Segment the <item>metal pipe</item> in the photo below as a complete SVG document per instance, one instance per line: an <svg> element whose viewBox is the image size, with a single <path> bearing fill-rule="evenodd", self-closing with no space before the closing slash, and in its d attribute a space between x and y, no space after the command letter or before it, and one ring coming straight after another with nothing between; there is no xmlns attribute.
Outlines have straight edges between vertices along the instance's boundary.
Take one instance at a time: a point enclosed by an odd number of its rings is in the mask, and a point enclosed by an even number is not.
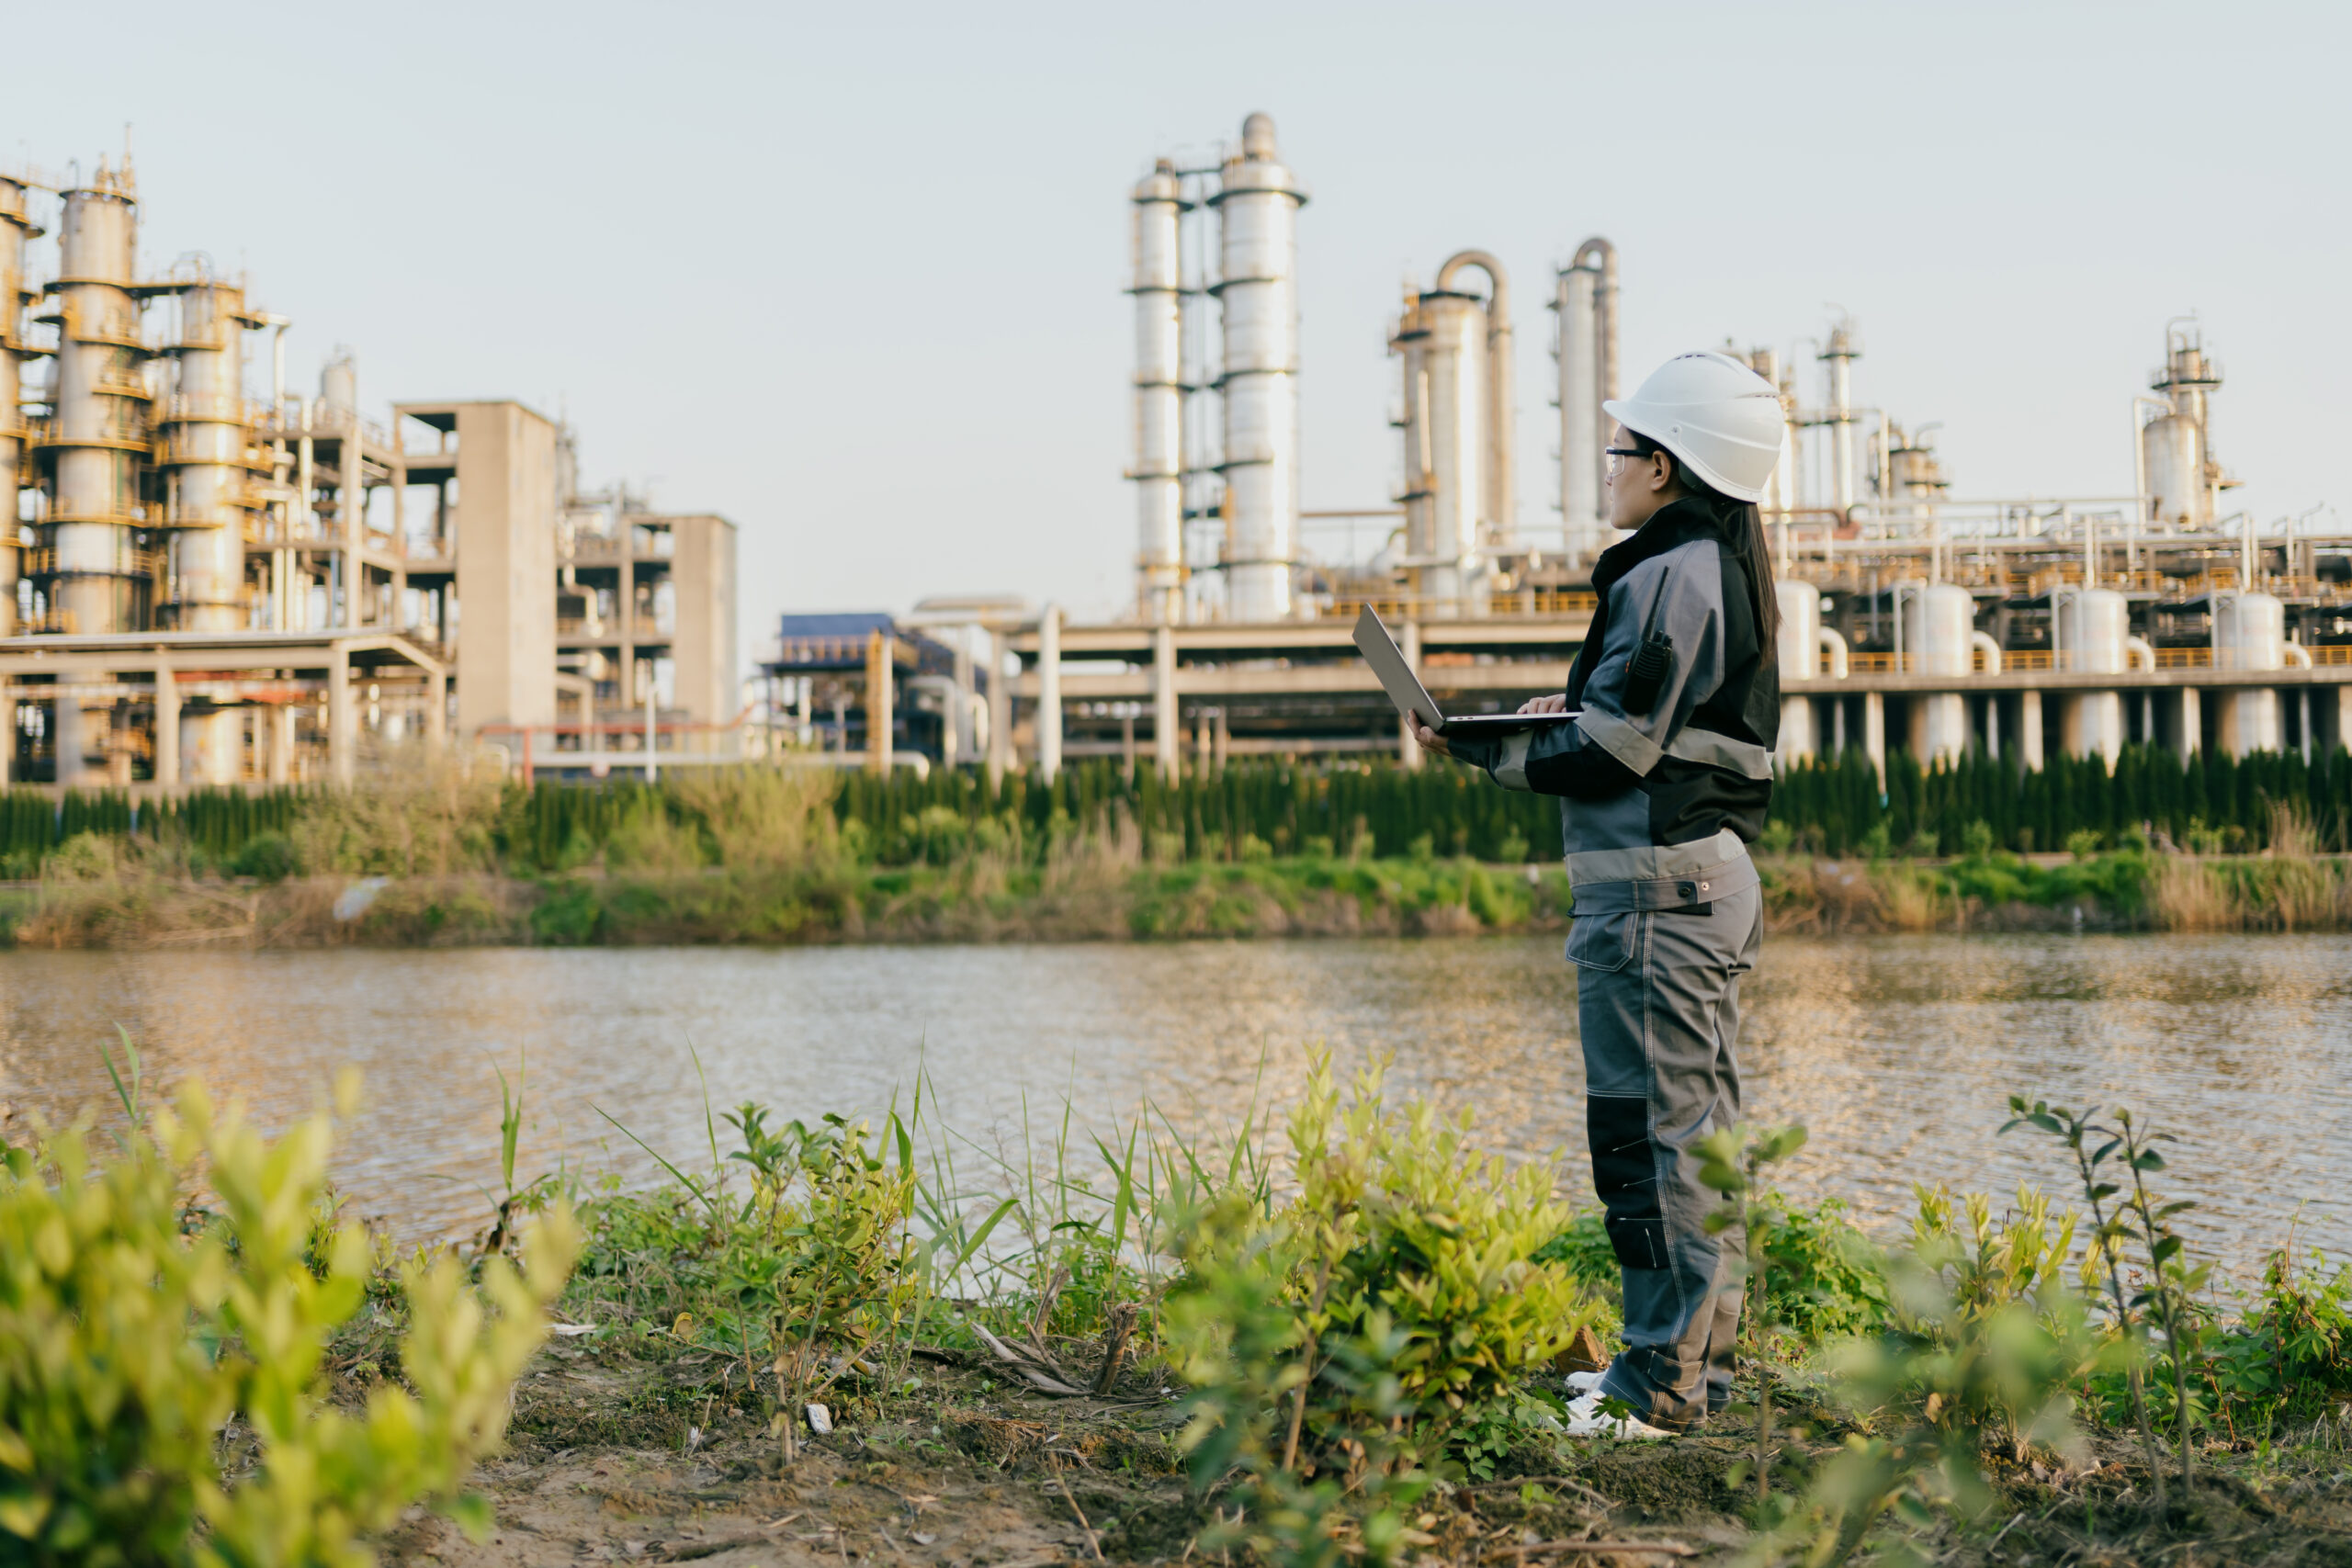
<svg viewBox="0 0 2352 1568"><path fill-rule="evenodd" d="M1849 651L1848 643L1841 634L1833 628L1824 626L1820 631L1820 645L1829 657L1830 666L1829 674L1832 679L1843 680L1848 678L1849 670ZM1842 738L1839 743L1842 749Z"/></svg>
<svg viewBox="0 0 2352 1568"><path fill-rule="evenodd" d="M2003 668L2003 652L1999 644L1991 635L1981 630L1971 632L1971 647L1983 654L1984 660L1984 673L1999 674Z"/></svg>

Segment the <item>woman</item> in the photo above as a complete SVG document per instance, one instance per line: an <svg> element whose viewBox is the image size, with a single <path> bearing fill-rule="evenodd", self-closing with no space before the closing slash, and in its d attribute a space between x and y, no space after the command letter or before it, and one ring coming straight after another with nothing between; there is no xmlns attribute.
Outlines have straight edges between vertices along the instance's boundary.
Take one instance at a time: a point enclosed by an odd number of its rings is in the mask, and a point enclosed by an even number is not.
<svg viewBox="0 0 2352 1568"><path fill-rule="evenodd" d="M1586 1067L1588 1131L1595 1179L1623 1280L1625 1348L1603 1373L1577 1377L1570 1432L1658 1438L1684 1429L1727 1402L1744 1276L1744 1235L1709 1233L1707 1216L1727 1201L1699 1182L1696 1143L1738 1119L1737 986L1759 952L1761 896L1747 849L1764 827L1780 709L1775 646L1779 614L1757 502L1781 450L1782 412L1772 386L1724 355L1699 353L1669 360L1631 399L1604 405L1618 424L1607 454L1610 521L1631 535L1600 555L1592 579L1600 604L1562 694L1533 699L1521 711L1579 711L1577 719L1492 740L1449 742L1417 723L1421 747L1485 769L1502 786L1562 795L1563 838L1576 909L1566 956L1578 966L1578 1019ZM1602 1400L1619 1400L1633 1415L1611 1419Z"/></svg>

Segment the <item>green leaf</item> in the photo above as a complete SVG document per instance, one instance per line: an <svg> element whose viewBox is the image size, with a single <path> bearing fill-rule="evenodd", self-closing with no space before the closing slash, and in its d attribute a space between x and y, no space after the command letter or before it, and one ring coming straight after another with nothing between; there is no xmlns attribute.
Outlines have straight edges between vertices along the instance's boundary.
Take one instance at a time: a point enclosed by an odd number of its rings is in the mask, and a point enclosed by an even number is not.
<svg viewBox="0 0 2352 1568"><path fill-rule="evenodd" d="M0 1495L0 1529L23 1540L36 1540L52 1505L48 1497L27 1490Z"/></svg>

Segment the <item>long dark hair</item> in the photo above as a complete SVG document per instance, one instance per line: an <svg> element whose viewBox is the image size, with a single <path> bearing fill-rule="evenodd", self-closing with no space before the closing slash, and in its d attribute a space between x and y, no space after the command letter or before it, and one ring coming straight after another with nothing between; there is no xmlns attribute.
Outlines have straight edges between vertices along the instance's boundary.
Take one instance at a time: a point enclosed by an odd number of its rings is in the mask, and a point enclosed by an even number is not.
<svg viewBox="0 0 2352 1568"><path fill-rule="evenodd" d="M1713 488L1687 463L1652 438L1629 429L1635 448L1645 457L1663 453L1671 466L1682 497L1713 515L1724 541L1740 564L1750 590L1751 605L1760 644L1769 649L1777 637L1780 617L1770 549L1765 536L1760 509L1756 503L1738 501Z"/></svg>

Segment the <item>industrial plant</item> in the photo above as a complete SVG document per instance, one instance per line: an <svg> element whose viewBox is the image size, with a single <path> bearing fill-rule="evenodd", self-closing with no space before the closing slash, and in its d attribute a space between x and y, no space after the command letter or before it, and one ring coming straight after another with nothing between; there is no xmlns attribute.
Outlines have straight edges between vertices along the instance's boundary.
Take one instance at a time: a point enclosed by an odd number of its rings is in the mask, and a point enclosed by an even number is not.
<svg viewBox="0 0 2352 1568"><path fill-rule="evenodd" d="M928 600L890 637L983 637L987 658L956 661L952 690L916 694L946 759L983 752L991 770L1116 754L1170 773L1243 754L1389 754L1411 767L1419 757L1349 638L1362 605L1376 607L1447 712L1500 711L1562 687L1590 620L1593 559L1610 542L1602 459L1619 383L1620 255L1604 237L1583 242L1547 279L1559 425L1554 524L1527 525L1513 426L1514 295L1505 263L1477 248L1438 260L1429 287L1408 287L1386 338L1396 367L1396 480L1381 503L1356 512L1304 513L1299 499L1298 231L1307 189L1281 157L1272 119L1255 113L1221 157L1158 163L1131 191L1135 595L1128 614L1100 625L1069 622L1058 607L997 599ZM2292 518L2266 523L2227 503L2237 480L2220 460L2212 431L2222 375L2194 320L2150 324L2162 355L2137 389L2117 371L2116 441L2132 415L2133 491L2073 498L1965 496L1939 459L1932 430L1854 400L1860 329L1832 321L1805 366L1774 349L1723 345L1781 389L1788 439L1761 507L1778 554L1782 763L1859 747L1881 771L1898 750L1928 765L1974 749L2032 770L2055 752L2114 762L2125 744L2249 752L2335 749L2352 739L2352 536ZM763 666L804 736L892 766L891 682L866 680L881 715L869 719L843 649L820 678L787 636ZM873 631L873 669L914 659ZM835 723L808 703L826 681Z"/></svg>
<svg viewBox="0 0 2352 1568"><path fill-rule="evenodd" d="M255 305L245 283L191 255L155 276L137 272L138 196L129 152L87 178L0 173L0 492L10 499L0 558L0 783L155 790L353 779L364 758L404 739L435 747L452 736L497 752L521 773L586 776L723 759L738 752L733 524L715 514L662 514L625 487L582 491L572 430L513 400L392 402L388 424L362 414L356 356L340 350L324 367L316 396L293 394L286 381L287 320ZM248 346L266 333L267 396L249 388Z"/></svg>

